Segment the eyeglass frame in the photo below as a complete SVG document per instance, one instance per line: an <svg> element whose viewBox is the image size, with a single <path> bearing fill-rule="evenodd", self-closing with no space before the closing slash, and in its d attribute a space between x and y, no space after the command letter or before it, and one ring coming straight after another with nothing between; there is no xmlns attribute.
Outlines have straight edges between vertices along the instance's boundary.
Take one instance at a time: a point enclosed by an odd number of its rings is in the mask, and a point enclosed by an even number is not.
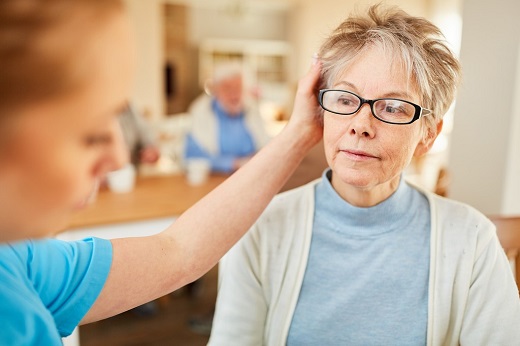
<svg viewBox="0 0 520 346"><path fill-rule="evenodd" d="M394 125L407 125L412 123L416 121L422 117L432 114L432 110L424 108L412 102L406 100L395 98L381 98L370 100L362 97L350 91L339 89L321 89L319 91L318 100L321 107L325 110L332 113L342 115L352 115L358 112L365 103L369 104L372 115L377 119L382 122ZM407 103L411 105L415 108L415 113L413 118L409 122L403 123L398 123L392 122L379 118L375 113L373 107L375 102L379 101L382 100L394 100L403 102ZM352 95L358 98L361 102L358 107L354 112L348 113L343 113L332 111L326 108L323 104L323 95L329 91L335 91L344 92Z"/></svg>

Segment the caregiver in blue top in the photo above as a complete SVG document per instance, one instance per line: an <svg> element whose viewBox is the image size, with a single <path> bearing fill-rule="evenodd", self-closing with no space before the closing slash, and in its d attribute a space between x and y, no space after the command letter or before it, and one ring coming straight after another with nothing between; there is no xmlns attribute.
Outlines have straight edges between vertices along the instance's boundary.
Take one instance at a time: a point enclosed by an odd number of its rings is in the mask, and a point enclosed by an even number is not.
<svg viewBox="0 0 520 346"><path fill-rule="evenodd" d="M196 279L215 265L220 258L246 231L297 166L311 146L321 139L321 127L317 118L315 89L321 64L315 63L301 82L292 119L282 133L235 174L183 215L163 232L153 236L107 240L93 238L71 243L45 238L65 227L71 214L84 206L96 184L107 172L122 167L128 159L117 117L128 102L134 73L133 40L122 0L1 0L0 7L0 240L0 285L0 345L61 345L61 338L71 333L75 326L111 316L156 298Z"/></svg>

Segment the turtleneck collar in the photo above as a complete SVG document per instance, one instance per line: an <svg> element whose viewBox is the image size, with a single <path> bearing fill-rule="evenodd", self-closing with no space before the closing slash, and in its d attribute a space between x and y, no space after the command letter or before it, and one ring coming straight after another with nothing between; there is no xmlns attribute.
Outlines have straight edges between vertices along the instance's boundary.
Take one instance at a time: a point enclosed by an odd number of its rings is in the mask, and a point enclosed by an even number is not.
<svg viewBox="0 0 520 346"><path fill-rule="evenodd" d="M322 174L322 179L316 186L316 210L319 211L320 219L325 220L332 227L338 231L352 233L360 235L375 235L389 232L406 225L410 220L410 210L413 209L414 191L404 180L402 175L398 188L390 197L378 204L372 207L357 207L352 205L340 197L331 184L332 171L329 169Z"/></svg>

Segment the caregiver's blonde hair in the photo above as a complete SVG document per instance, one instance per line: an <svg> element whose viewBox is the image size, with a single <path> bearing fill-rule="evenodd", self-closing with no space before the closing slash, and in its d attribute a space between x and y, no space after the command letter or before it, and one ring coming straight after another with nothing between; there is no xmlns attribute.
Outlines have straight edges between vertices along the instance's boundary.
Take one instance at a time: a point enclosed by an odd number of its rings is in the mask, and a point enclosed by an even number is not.
<svg viewBox="0 0 520 346"><path fill-rule="evenodd" d="M5 114L14 113L17 107L25 105L29 102L39 101L59 95L65 92L70 92L83 85L86 76L97 72L88 69L84 64L83 47L91 43L97 28L107 22L111 15L124 9L122 1L118 0L0 0L0 119L5 118Z"/></svg>

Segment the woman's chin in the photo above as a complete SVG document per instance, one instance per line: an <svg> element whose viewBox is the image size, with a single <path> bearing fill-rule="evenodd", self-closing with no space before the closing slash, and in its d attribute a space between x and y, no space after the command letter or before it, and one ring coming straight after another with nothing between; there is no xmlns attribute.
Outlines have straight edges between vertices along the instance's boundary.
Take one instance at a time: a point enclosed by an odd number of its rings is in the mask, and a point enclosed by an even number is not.
<svg viewBox="0 0 520 346"><path fill-rule="evenodd" d="M44 233L43 237L52 237L56 236L60 233L66 231L69 226L70 222L70 217L62 217L64 218L60 218L60 220L55 220L57 221L53 222L52 226L50 225L46 228L45 235Z"/></svg>
<svg viewBox="0 0 520 346"><path fill-rule="evenodd" d="M370 173L355 171L351 171L350 170L343 172L332 172L332 184L334 188L343 188L347 186L353 188L360 189L364 190L369 189L374 185L374 177Z"/></svg>
<svg viewBox="0 0 520 346"><path fill-rule="evenodd" d="M76 211L82 210L83 209L87 206L89 199L90 198L86 198L79 201L73 206L73 210Z"/></svg>
<svg viewBox="0 0 520 346"><path fill-rule="evenodd" d="M0 242L12 242L23 241L31 239L40 239L54 237L61 232L65 231L69 223L68 219L63 219L61 220L53 220L52 222L46 221L45 224L25 224L21 226L18 230L9 234L5 234L0 237Z"/></svg>

